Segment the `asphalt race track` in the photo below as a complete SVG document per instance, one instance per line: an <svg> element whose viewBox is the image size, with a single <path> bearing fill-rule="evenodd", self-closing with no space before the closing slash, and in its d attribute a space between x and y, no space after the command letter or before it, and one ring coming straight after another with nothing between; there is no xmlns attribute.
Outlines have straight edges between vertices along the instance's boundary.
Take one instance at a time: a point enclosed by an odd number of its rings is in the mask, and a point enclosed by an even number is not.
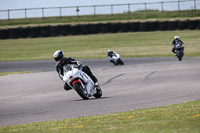
<svg viewBox="0 0 200 133"><path fill-rule="evenodd" d="M43 72L38 72L22 74L16 74L4 76L0 76L0 126L15 125L20 124L54 120L72 118L77 117L99 115L139 109L144 108L155 107L196 100L200 99L200 57L184 57L182 62L173 57L168 58L164 57L159 58L129 58L121 59L125 62L125 66L115 66L108 62L107 59L102 59L80 60L85 64L89 65L92 71L99 80L103 93L102 98L98 99L92 98L89 100L82 100L74 90L66 91L63 88L63 83L59 78L54 68L55 62L53 61L33 61L11 62L0 62L0 72L17 71L41 71Z"/></svg>

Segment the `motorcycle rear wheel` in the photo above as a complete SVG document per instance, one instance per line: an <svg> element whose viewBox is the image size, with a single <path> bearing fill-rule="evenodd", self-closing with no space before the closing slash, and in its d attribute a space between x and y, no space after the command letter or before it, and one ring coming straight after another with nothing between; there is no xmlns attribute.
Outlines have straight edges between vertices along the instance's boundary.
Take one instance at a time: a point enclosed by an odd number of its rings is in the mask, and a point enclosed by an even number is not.
<svg viewBox="0 0 200 133"><path fill-rule="evenodd" d="M118 64L124 65L124 62L120 59L118 59Z"/></svg>
<svg viewBox="0 0 200 133"><path fill-rule="evenodd" d="M77 82L73 84L73 86L76 91L79 95L79 96L85 100L88 100L89 98L89 96L87 92L80 84L80 83Z"/></svg>
<svg viewBox="0 0 200 133"><path fill-rule="evenodd" d="M102 91L100 87L100 85L97 90L97 93L93 96L96 98L100 98L102 95Z"/></svg>

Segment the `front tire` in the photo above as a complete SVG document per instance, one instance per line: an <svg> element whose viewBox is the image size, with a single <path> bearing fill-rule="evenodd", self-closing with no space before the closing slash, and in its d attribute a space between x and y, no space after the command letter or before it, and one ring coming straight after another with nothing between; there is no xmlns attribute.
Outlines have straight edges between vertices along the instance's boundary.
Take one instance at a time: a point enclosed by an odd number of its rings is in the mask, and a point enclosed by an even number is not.
<svg viewBox="0 0 200 133"><path fill-rule="evenodd" d="M79 96L85 100L88 100L89 98L89 96L86 90L82 87L80 83L77 82L73 84L73 86L76 91L79 95Z"/></svg>
<svg viewBox="0 0 200 133"><path fill-rule="evenodd" d="M182 56L181 55L178 57L180 62L181 60L182 62Z"/></svg>
<svg viewBox="0 0 200 133"><path fill-rule="evenodd" d="M178 55L177 56L178 60L181 61L182 61L183 54L182 51L179 51Z"/></svg>

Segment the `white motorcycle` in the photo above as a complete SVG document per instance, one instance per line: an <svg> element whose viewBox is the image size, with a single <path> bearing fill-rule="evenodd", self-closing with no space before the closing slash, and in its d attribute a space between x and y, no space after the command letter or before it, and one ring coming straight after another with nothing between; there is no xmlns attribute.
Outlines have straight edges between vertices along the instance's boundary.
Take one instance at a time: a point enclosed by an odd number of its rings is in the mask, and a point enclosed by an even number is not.
<svg viewBox="0 0 200 133"><path fill-rule="evenodd" d="M94 82L92 80L86 73L82 71L82 67L78 67L77 65L69 64L63 66L64 74L63 81L66 83L79 94L79 96L85 100L90 99L88 98L94 96L96 98L100 98L102 95L102 91L100 87L99 86L97 87L94 86Z"/></svg>
<svg viewBox="0 0 200 133"><path fill-rule="evenodd" d="M110 62L111 62L115 65L124 65L124 63L121 59L119 54L115 52L114 51L112 58L109 57Z"/></svg>

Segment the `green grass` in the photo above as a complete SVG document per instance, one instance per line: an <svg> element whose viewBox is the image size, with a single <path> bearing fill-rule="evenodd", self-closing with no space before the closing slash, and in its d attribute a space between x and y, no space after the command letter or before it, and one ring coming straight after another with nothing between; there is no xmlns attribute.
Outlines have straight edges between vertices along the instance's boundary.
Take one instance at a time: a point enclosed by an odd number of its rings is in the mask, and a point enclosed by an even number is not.
<svg viewBox="0 0 200 133"><path fill-rule="evenodd" d="M40 72L38 71L23 71L21 72L0 72L0 76L8 75L17 74L31 73L36 72Z"/></svg>
<svg viewBox="0 0 200 133"><path fill-rule="evenodd" d="M0 132L4 133L15 132L28 132L34 133L38 132L43 133L65 132L69 133L88 132L92 133L93 132L125 133L129 132L140 133L155 133L159 132L166 133L172 132L181 133L196 133L200 132L200 101L194 101L192 102L188 102L181 104L176 104L167 106L145 109L141 109L133 111L117 113L113 114L98 116L82 117L70 119L52 121L44 122L39 122L27 124L12 126L0 127Z"/></svg>
<svg viewBox="0 0 200 133"><path fill-rule="evenodd" d="M30 60L49 60L53 59L53 54L56 50L60 49L64 51L65 56L70 56L74 58L107 58L107 50L110 49L116 51L120 53L122 57L166 57L173 56L171 50L172 48L171 43L175 35L179 35L182 40L185 44L185 56L195 56L200 57L200 30L184 30L182 31L167 31L147 32L143 32L108 34L83 35L77 36L66 36L43 38L14 39L2 40L0 42L0 61Z"/></svg>
<svg viewBox="0 0 200 133"><path fill-rule="evenodd" d="M195 17L199 18L200 16L200 10L193 10L173 11L164 11L149 10L145 11L139 11L127 13L110 15L95 15L97 16L92 15L78 16L80 17L75 16L63 17L56 17L38 18L34 18L20 19L0 20L0 27L3 28L3 27L16 26L20 25L20 26L44 24L51 24L74 23L81 23L98 22L117 21L122 21L132 20L136 21L150 19L164 19L168 20L170 17L170 19L185 18L189 18L191 19Z"/></svg>

